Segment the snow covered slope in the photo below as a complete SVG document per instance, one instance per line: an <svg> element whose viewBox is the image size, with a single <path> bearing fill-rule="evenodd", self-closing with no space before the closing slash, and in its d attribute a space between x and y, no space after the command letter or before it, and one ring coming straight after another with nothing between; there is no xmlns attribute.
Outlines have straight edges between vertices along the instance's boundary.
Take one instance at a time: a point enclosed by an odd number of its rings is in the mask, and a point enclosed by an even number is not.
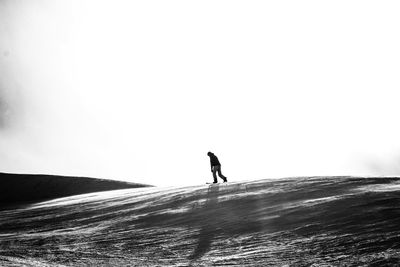
<svg viewBox="0 0 400 267"><path fill-rule="evenodd" d="M310 177L198 186L179 188L146 188L128 189L73 196L35 204L18 209L0 211L0 266L207 266L379 266L396 265L400 263L400 178Z"/></svg>
<svg viewBox="0 0 400 267"><path fill-rule="evenodd" d="M130 188L145 187L149 185L131 183L113 180L82 177L63 176L55 175L29 174L21 174L1 173L0 171L0 209L6 206L22 204L28 202L36 202L40 200L51 199L86 193Z"/></svg>

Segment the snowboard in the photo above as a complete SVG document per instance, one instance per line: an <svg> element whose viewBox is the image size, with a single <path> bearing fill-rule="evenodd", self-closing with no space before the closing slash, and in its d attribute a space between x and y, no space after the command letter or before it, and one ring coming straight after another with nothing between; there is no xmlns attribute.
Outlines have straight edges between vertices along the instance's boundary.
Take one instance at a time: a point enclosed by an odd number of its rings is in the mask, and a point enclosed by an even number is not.
<svg viewBox="0 0 400 267"><path fill-rule="evenodd" d="M219 182L215 183L211 182L206 182L206 184L211 185L216 184L220 184ZM229 182L224 182L222 184L226 184Z"/></svg>

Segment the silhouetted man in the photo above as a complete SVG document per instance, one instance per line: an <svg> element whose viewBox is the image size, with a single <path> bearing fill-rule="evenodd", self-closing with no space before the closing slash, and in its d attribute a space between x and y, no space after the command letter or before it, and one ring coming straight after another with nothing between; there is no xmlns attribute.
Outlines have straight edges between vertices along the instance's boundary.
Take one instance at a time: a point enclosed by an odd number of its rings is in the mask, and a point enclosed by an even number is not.
<svg viewBox="0 0 400 267"><path fill-rule="evenodd" d="M227 182L227 178L226 177L222 175L221 170L221 165L217 157L212 152L208 152L207 155L210 157L211 171L213 173L214 181L213 183L217 183L217 178L216 173L218 173L218 176L225 182Z"/></svg>

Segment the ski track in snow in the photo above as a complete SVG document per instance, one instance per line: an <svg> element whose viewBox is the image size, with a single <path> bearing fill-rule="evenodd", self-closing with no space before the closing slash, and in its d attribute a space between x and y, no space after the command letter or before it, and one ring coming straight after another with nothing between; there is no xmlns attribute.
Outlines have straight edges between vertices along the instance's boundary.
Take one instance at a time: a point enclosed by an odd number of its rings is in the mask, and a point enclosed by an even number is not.
<svg viewBox="0 0 400 267"><path fill-rule="evenodd" d="M274 180L266 180L176 188L138 188L86 194L47 201L12 210L0 210L0 266L215 266L370 266L395 265L400 262L400 212L398 208L400 203L400 178L305 177Z"/></svg>

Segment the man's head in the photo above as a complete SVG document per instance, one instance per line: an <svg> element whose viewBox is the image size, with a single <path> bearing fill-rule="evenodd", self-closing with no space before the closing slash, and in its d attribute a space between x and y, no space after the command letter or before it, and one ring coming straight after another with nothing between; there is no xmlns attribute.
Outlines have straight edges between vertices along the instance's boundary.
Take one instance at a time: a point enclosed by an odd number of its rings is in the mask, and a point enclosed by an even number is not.
<svg viewBox="0 0 400 267"><path fill-rule="evenodd" d="M211 152L208 152L207 155L210 156L214 153Z"/></svg>

